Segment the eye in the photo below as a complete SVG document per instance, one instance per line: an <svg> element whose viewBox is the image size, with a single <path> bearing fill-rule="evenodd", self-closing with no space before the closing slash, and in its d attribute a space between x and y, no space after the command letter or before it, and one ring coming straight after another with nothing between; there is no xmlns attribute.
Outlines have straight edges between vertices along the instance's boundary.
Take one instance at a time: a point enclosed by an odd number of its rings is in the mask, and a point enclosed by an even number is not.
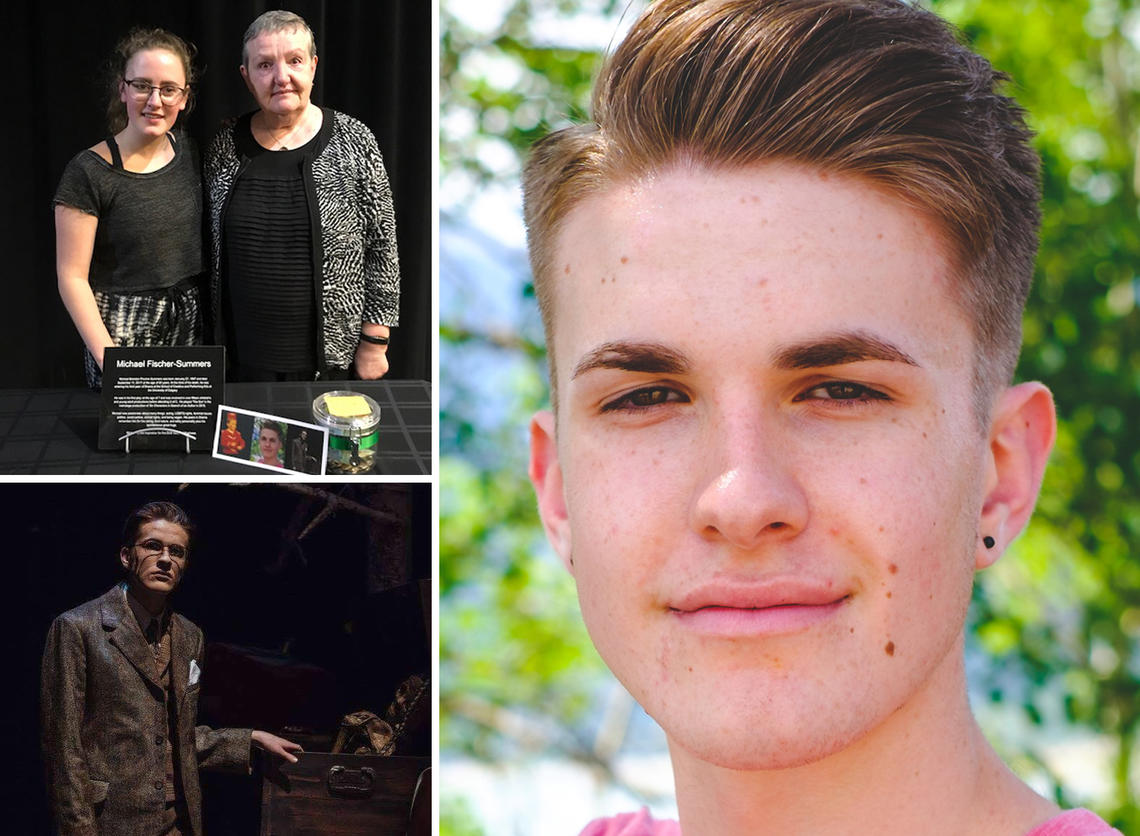
<svg viewBox="0 0 1140 836"><path fill-rule="evenodd" d="M795 397L794 401L830 401L844 403L878 401L889 401L890 397L884 393L864 385L850 381L830 381L812 387Z"/></svg>
<svg viewBox="0 0 1140 836"><path fill-rule="evenodd" d="M601 412L610 412L627 411L632 412L644 410L669 403L688 403L690 399L687 395L673 388L664 386L650 386L625 393L601 406Z"/></svg>

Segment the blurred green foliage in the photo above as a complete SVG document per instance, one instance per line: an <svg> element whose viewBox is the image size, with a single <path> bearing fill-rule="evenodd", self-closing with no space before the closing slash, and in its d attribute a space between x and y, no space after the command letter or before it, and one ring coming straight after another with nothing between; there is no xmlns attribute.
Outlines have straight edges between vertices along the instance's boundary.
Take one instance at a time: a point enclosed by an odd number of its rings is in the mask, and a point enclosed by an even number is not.
<svg viewBox="0 0 1140 836"><path fill-rule="evenodd" d="M964 37L1013 79L1008 89L1028 109L1044 165L1043 241L1026 323L1020 378L1045 380L1055 393L1062 427L1036 514L1027 532L997 565L979 575L970 623L970 646L985 650L980 692L1040 730L1026 742L992 726L986 731L1018 770L1044 783L1062 805L1090 805L1125 833L1140 833L1140 765L1136 764L1140 724L1140 382L1140 220L1136 181L1137 116L1140 106L1140 0L936 0L929 5L961 28ZM545 397L540 345L521 328L510 340L450 324L445 313L440 337L445 409L441 418L441 708L443 749L493 760L506 754L555 748L589 761L590 745L567 732L594 692L601 669L576 615L571 582L546 550L525 471L525 422ZM534 38L533 20L586 8L615 22L622 9L612 1L517 0L491 35L468 28L445 5L441 13L441 144L446 214L458 216L481 189L516 180L520 156L538 135L584 117L598 52ZM1076 797L1062 786L1042 751L1057 734L1086 731L1109 743L1108 792L1098 798ZM448 377L448 358L480 347L515 363L511 388L495 393L502 406L495 419L476 418L469 399L447 399L447 391L466 384ZM444 833L465 833L454 816L445 815ZM528 278L521 276L517 292L529 293Z"/></svg>

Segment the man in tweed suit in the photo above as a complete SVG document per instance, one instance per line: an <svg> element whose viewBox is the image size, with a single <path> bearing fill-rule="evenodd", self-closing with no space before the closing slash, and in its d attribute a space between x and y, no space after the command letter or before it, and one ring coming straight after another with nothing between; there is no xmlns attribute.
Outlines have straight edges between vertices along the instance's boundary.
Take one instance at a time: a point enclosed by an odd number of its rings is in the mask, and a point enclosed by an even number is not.
<svg viewBox="0 0 1140 836"><path fill-rule="evenodd" d="M41 736L50 798L59 832L65 836L149 836L153 834L202 835L199 768L249 769L251 743L294 762L298 745L256 729L213 729L195 725L204 651L203 634L193 623L168 609L167 598L181 580L188 559L192 527L184 511L173 503L151 502L134 511L126 521L120 556L128 578L101 596L57 617L50 628L44 653L41 689Z"/></svg>

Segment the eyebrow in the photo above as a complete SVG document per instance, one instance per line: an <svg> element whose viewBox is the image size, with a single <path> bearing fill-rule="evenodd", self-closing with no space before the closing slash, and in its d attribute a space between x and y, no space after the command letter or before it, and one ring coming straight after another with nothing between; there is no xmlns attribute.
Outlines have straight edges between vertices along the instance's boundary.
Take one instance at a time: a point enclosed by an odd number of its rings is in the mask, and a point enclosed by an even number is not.
<svg viewBox="0 0 1140 836"><path fill-rule="evenodd" d="M919 363L899 347L888 341L864 331L843 332L782 347L775 352L772 359L774 365L779 368L792 370L832 366L871 360L897 362L919 367Z"/></svg>
<svg viewBox="0 0 1140 836"><path fill-rule="evenodd" d="M671 374L680 374L686 372L690 365L684 354L659 343L617 341L605 343L586 353L576 365L571 375L571 380L594 369L611 369L632 372Z"/></svg>
<svg viewBox="0 0 1140 836"><path fill-rule="evenodd" d="M852 331L839 333L782 347L773 354L772 361L777 368L791 370L826 367L873 360L896 362L917 367L921 364L893 343L863 331ZM611 341L603 344L586 353L573 369L571 379L596 369L609 369L631 372L666 374L684 374L690 369L690 362L683 353L659 343L622 341Z"/></svg>

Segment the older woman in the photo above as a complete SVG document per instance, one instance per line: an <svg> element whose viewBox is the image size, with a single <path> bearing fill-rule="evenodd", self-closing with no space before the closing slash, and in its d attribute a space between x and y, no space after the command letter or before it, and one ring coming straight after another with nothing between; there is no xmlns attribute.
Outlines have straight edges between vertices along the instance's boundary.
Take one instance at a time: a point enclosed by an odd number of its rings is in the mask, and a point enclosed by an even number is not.
<svg viewBox="0 0 1140 836"><path fill-rule="evenodd" d="M218 342L228 347L231 380L348 378L350 365L364 379L380 378L386 371L389 330L398 320L399 274L391 193L376 140L367 127L349 116L313 104L310 99L317 63L314 33L302 18L290 12L272 11L259 16L245 32L240 72L260 108L222 129L207 152L206 169L212 233L213 303Z"/></svg>
<svg viewBox="0 0 1140 836"><path fill-rule="evenodd" d="M185 345L201 342L199 284L205 272L201 230L202 190L197 153L190 139L174 131L175 123L190 101L193 47L174 34L160 29L136 29L119 42L113 55L107 139L79 153L67 164L54 197L59 293L86 346L86 380L92 388L100 388L104 349L111 346Z"/></svg>

